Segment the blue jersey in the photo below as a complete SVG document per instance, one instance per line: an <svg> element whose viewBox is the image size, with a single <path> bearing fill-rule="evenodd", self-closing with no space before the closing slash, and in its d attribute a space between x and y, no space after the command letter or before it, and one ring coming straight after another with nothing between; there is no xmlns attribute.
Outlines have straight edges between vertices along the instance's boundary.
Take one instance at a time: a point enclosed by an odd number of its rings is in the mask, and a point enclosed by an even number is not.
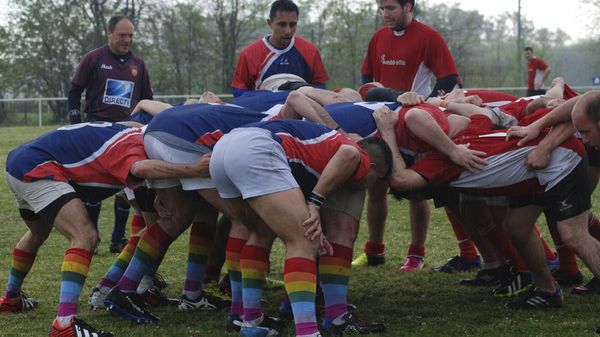
<svg viewBox="0 0 600 337"><path fill-rule="evenodd" d="M367 154L354 142L345 136L325 126L308 121L280 119L250 124L244 127L258 127L271 131L274 139L280 143L287 157L293 175L305 195L312 191L325 167L341 146L345 144L352 146L358 149L361 155L360 163L349 181L354 182L361 181L369 171L371 161Z"/></svg>
<svg viewBox="0 0 600 337"><path fill-rule="evenodd" d="M145 133L160 132L168 134L189 142L202 145L212 149L217 141L225 134L235 128L251 123L272 118L271 116L240 107L222 104L192 104L186 105L176 106L163 111L155 117L147 126Z"/></svg>
<svg viewBox="0 0 600 337"><path fill-rule="evenodd" d="M290 92L288 91L279 91L259 90L254 91L246 91L241 95L233 99L230 103L241 106L248 109L261 112L267 111L277 104L284 104Z"/></svg>
<svg viewBox="0 0 600 337"><path fill-rule="evenodd" d="M128 180L130 168L137 161L147 159L143 146L141 130L122 125L105 122L97 123L84 123L63 127L48 133L20 146L9 153L6 164L6 170L11 176L24 182L30 182L44 179L67 182L94 188L103 188L119 190L133 181Z"/></svg>
<svg viewBox="0 0 600 337"><path fill-rule="evenodd" d="M126 120L127 121L131 121L139 123L145 125L149 124L151 120L152 120L154 116L144 111L143 111L138 112L138 113L130 115Z"/></svg>
<svg viewBox="0 0 600 337"><path fill-rule="evenodd" d="M374 111L383 106L388 106L391 110L395 110L402 106L398 103L390 102L342 102L328 105L324 107L330 115L341 127L345 132L358 134L364 138L372 136L377 133L377 128L374 119L372 115Z"/></svg>

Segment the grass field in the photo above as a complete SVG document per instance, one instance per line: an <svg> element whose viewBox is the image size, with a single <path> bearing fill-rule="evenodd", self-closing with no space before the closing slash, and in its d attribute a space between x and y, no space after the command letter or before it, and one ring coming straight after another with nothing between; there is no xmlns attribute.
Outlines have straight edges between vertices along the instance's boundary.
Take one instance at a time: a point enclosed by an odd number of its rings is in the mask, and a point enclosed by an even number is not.
<svg viewBox="0 0 600 337"><path fill-rule="evenodd" d="M351 278L349 300L358 306L361 319L384 322L388 329L384 336L596 336L594 330L600 323L600 296L578 296L570 294L570 289L565 289L565 306L559 310L515 312L503 308L506 299L491 297L491 289L485 288L472 289L459 286L457 282L470 274L446 274L432 273L429 267L442 263L449 257L457 253L457 246L444 214L439 210L433 210L427 244L427 254L425 270L414 274L399 273L398 269L404 259L409 237L406 204L391 201L386 237L387 247L387 263L382 267L355 269ZM223 330L226 312L210 313L203 312L179 313L169 308L154 311L161 319L160 325L136 326L106 312L90 312L87 307L87 297L90 291L111 264L115 256L108 253L108 244L112 223L112 202L105 202L100 224L102 241L99 255L94 258L80 301L79 316L95 327L113 332L117 336L226 336ZM39 252L36 262L24 284L24 291L40 301L40 308L24 315L0 315L0 336L47 336L49 327L56 313L62 259L67 242L56 230ZM4 288L11 261L12 249L25 230L16 208L14 199L3 180L0 184L0 287ZM169 296L178 297L182 288L185 270L187 234L174 243L159 270L172 284L166 291ZM7 154L12 148L52 128L16 127L0 129L0 164L4 167ZM277 242L272 257L272 277L282 278L282 246ZM266 313L275 314L282 292L266 292ZM365 242L366 230L363 219L360 236L355 252L355 256ZM293 336L293 325L289 324L284 336ZM583 268L587 280L591 274ZM599 203L596 194L594 205ZM540 226L545 234L546 229Z"/></svg>

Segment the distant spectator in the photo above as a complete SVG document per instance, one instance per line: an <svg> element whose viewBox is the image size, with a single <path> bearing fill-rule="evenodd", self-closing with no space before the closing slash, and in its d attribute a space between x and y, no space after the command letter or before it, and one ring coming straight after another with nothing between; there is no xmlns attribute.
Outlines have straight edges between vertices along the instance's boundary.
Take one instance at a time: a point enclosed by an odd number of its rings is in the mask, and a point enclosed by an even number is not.
<svg viewBox="0 0 600 337"><path fill-rule="evenodd" d="M524 50L524 56L527 61L528 77L528 83L527 96L541 95L545 94L544 83L550 73L551 69L544 61L536 57L533 53L533 49L530 47L526 47Z"/></svg>

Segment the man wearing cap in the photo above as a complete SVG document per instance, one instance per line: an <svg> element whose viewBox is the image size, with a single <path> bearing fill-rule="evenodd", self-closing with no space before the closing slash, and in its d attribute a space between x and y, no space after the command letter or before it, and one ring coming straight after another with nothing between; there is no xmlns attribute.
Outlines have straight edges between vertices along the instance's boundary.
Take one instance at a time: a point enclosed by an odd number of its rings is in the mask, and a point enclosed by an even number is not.
<svg viewBox="0 0 600 337"><path fill-rule="evenodd" d="M306 82L316 86L324 88L328 78L318 50L315 46L303 38L295 36L298 20L299 10L296 4L288 0L276 0L271 4L270 17L267 22L273 33L256 41L242 50L232 81L232 90L235 97L239 96L244 92L261 88L261 83L266 79L274 75L286 73L298 76Z"/></svg>

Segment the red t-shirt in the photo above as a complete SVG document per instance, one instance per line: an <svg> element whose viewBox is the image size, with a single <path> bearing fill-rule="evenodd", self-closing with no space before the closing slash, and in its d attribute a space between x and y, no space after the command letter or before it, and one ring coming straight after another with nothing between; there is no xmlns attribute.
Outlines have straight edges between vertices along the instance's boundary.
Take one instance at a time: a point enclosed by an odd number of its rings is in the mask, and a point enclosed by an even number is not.
<svg viewBox="0 0 600 337"><path fill-rule="evenodd" d="M537 58L533 58L530 62L529 60L527 65L528 69L528 89L531 90L542 89L535 87L535 83L536 79L542 80L541 79L543 75L543 71L549 67L541 59Z"/></svg>
<svg viewBox="0 0 600 337"><path fill-rule="evenodd" d="M414 91L426 97L430 95L432 89L429 85L433 79L437 79L452 75L459 75L451 54L442 36L432 28L415 20L414 20L401 32L397 33L387 27L382 28L376 32L370 41L367 53L361 68L362 75L373 76L374 80L388 87L403 91Z"/></svg>

